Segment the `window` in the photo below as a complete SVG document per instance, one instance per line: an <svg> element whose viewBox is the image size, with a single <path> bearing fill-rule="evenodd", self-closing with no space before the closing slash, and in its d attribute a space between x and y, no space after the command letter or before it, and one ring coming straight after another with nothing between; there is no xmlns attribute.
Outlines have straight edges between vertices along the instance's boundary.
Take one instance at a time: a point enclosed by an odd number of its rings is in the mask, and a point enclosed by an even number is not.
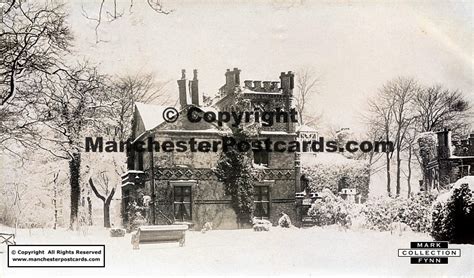
<svg viewBox="0 0 474 278"><path fill-rule="evenodd" d="M264 165L268 166L269 158L269 154L268 152L263 150L258 150L260 151L253 151L254 160L254 164Z"/></svg>
<svg viewBox="0 0 474 278"><path fill-rule="evenodd" d="M144 165L144 153L142 152L138 152L138 165L137 170L143 171Z"/></svg>
<svg viewBox="0 0 474 278"><path fill-rule="evenodd" d="M255 186L254 189L254 201L255 207L254 216L258 218L269 218L270 212L270 197L269 186Z"/></svg>
<svg viewBox="0 0 474 278"><path fill-rule="evenodd" d="M174 216L175 220L180 221L190 221L192 220L191 195L191 186L174 186Z"/></svg>

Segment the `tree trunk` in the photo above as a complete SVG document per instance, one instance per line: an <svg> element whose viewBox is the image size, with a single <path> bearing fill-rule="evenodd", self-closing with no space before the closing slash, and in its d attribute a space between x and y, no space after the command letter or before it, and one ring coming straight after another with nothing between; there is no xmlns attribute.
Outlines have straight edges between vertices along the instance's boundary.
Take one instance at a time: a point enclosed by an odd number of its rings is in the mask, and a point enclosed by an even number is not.
<svg viewBox="0 0 474 278"><path fill-rule="evenodd" d="M104 227L106 228L110 228L110 204L112 200L115 193L115 188L112 189L109 195L105 197L100 194L97 190L92 179L90 177L89 182L91 188L96 196L103 201L104 215Z"/></svg>
<svg viewBox="0 0 474 278"><path fill-rule="evenodd" d="M57 229L58 217L57 200L57 186L56 182L54 182L53 195L53 200L54 216L54 220L53 229L55 230Z"/></svg>
<svg viewBox="0 0 474 278"><path fill-rule="evenodd" d="M93 225L92 214L92 202L90 197L87 197L88 209L88 223L89 221L88 225L91 226Z"/></svg>
<svg viewBox="0 0 474 278"><path fill-rule="evenodd" d="M71 200L70 209L70 229L74 231L77 227L78 213L79 208L80 192L80 168L81 158L80 153L74 153L72 158L69 162L70 178L70 202Z"/></svg>
<svg viewBox="0 0 474 278"><path fill-rule="evenodd" d="M411 164L412 152L412 148L410 145L409 149L408 164L408 172L407 181L408 193L408 197L410 197L411 193Z"/></svg>
<svg viewBox="0 0 474 278"><path fill-rule="evenodd" d="M105 228L109 228L111 227L110 220L110 203L105 202L103 207L104 215L104 226Z"/></svg>
<svg viewBox="0 0 474 278"><path fill-rule="evenodd" d="M400 151L398 147L397 149L397 168L396 185L396 196L398 196L400 195L401 171L401 164Z"/></svg>
<svg viewBox="0 0 474 278"><path fill-rule="evenodd" d="M391 183L390 166L390 161L389 152L386 152L386 166L387 184L387 191L389 198L391 195Z"/></svg>

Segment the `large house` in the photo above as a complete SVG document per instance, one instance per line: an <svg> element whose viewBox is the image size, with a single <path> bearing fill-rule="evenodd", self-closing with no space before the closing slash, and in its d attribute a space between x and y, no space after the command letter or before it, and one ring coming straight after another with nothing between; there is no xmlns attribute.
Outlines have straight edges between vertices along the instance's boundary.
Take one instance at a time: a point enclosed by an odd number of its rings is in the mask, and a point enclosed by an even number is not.
<svg viewBox="0 0 474 278"><path fill-rule="evenodd" d="M133 150L128 153L128 171L123 175L122 196L122 213L125 224L129 219L128 212L133 201L140 205L147 205L148 210L146 218L149 224L170 224L178 222L190 222L199 228L206 222L213 222L214 228L227 229L237 228L237 218L231 206L230 196L225 195L223 185L217 178L213 171L220 157L220 152L163 151L139 152ZM192 79L188 81L184 69L178 82L180 108L176 107L180 115L175 122L166 122L162 116L167 107L136 103L133 119L132 138L133 142L153 140L160 142L182 140L187 141L194 137L197 142L207 140L218 140L232 134L228 125L221 125L204 121L191 122L184 116L191 109L202 112L234 111L236 98L245 99L251 104L251 109L255 111L273 111L277 108L288 112L293 106L294 73L290 72L282 72L278 81L240 81L240 69L234 68L225 72L225 84L220 88L217 96L210 107L203 106L198 84L197 70L194 70ZM299 156L296 152L260 152L253 152L253 167L260 173L254 183L254 216L276 223L281 212L288 214L293 222L298 222L302 217L297 213L295 194L301 190ZM287 142L297 140L297 123L288 121L276 123L271 126L262 126L256 137L263 140L268 138L274 141L279 140Z"/></svg>

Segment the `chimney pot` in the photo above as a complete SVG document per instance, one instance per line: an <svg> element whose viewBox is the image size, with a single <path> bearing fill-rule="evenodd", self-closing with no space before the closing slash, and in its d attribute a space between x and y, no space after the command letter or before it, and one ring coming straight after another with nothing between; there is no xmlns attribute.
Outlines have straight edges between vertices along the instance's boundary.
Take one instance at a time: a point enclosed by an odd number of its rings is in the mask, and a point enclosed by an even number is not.
<svg viewBox="0 0 474 278"><path fill-rule="evenodd" d="M182 77L181 75L181 79L177 80L179 92L179 99L180 107L183 108L187 106L187 86L185 70L183 68L181 71Z"/></svg>
<svg viewBox="0 0 474 278"><path fill-rule="evenodd" d="M197 73L197 69L194 69L193 72L193 80L191 80L189 85L190 89L191 101L192 104L199 107L200 105L200 98L198 84Z"/></svg>

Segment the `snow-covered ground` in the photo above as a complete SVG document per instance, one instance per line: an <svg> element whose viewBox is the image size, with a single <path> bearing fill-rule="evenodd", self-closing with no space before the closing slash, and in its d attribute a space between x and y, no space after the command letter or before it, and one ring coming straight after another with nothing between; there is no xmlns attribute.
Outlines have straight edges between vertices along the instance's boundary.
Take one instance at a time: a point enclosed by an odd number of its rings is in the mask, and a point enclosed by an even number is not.
<svg viewBox="0 0 474 278"><path fill-rule="evenodd" d="M187 232L186 245L180 248L177 243L152 244L142 245L140 250L132 250L129 233L125 238L111 238L106 230L97 228L89 231L86 235L76 232L61 230L31 230L19 230L17 238L17 244L106 244L106 268L6 268L6 249L4 245L0 247L0 277L32 277L45 276L52 277L69 275L85 277L90 276L118 275L135 276L182 275L298 275L330 275L334 274L351 276L382 275L395 275L438 276L442 275L457 276L474 276L474 245L450 245L450 248L461 248L461 258L449 258L449 265L411 265L408 258L397 258L397 248L410 248L410 241L432 241L428 235L411 233L400 236L392 235L388 232L362 231L340 231L335 228L282 229L273 227L270 232L255 232L251 230L219 230L203 233L191 231Z"/></svg>

